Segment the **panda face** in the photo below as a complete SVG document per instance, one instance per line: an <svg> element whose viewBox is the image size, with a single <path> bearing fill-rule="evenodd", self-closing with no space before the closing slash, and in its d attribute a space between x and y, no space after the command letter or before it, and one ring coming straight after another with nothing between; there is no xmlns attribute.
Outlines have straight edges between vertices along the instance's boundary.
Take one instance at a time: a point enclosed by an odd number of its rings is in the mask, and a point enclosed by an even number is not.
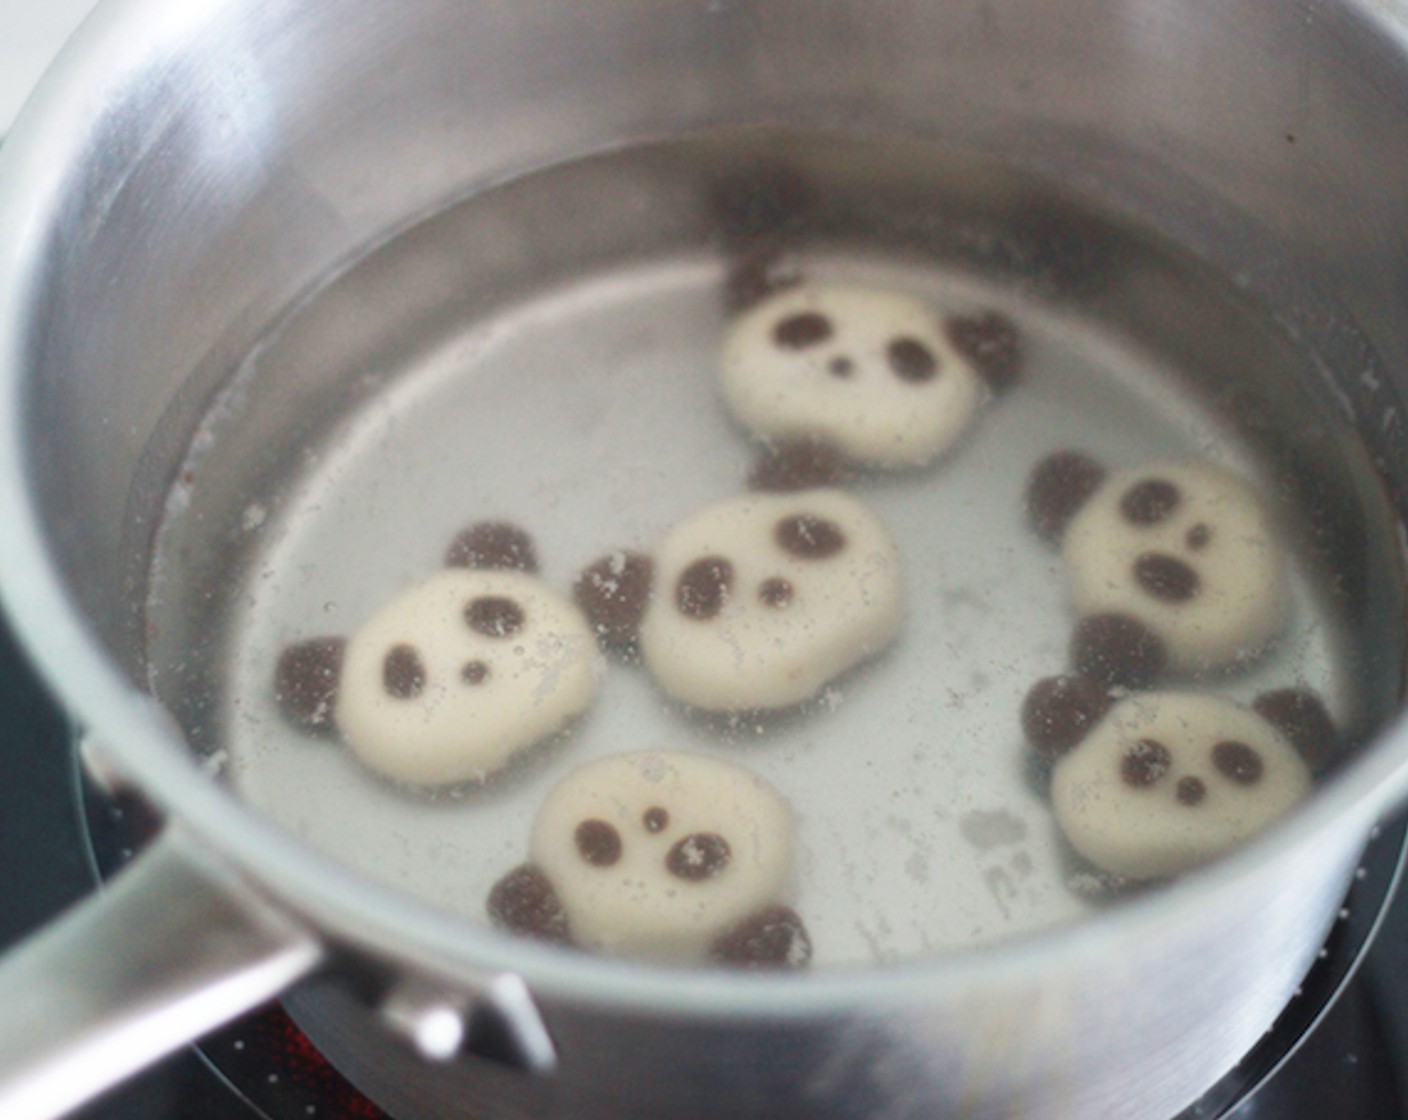
<svg viewBox="0 0 1408 1120"><path fill-rule="evenodd" d="M351 638L324 636L293 643L282 650L274 674L274 696L288 722L307 732L339 735L361 762L394 781L427 786L481 780L504 766L512 756L560 730L590 705L597 689L601 667L592 630L576 605L537 578L537 555L530 535L507 522L479 522L459 533L445 553L446 569L390 598Z"/></svg>
<svg viewBox="0 0 1408 1120"><path fill-rule="evenodd" d="M513 754L557 731L591 702L597 688L598 666L592 633L574 605L534 576L521 571L449 569L393 597L348 640L334 707L334 722L348 746L366 764L392 779L418 784L441 784L481 778L503 766Z"/></svg>
<svg viewBox="0 0 1408 1120"><path fill-rule="evenodd" d="M555 891L573 940L582 947L615 954L694 962L726 953L726 940L775 910L790 874L793 858L793 825L790 807L767 783L739 766L701 755L663 751L610 756L580 766L549 793L535 820L531 843L532 862ZM804 934L793 949L805 951Z"/></svg>
<svg viewBox="0 0 1408 1120"><path fill-rule="evenodd" d="M1180 692L1151 692L1117 702L1078 744L1060 756L1053 767L1051 796L1057 821L1071 844L1091 862L1113 874L1137 880L1167 877L1203 864L1259 833L1306 798L1311 786L1311 771L1293 743L1262 715L1218 696Z"/></svg>
<svg viewBox="0 0 1408 1120"><path fill-rule="evenodd" d="M922 302L898 293L859 287L804 285L783 290L742 315L730 329L723 351L722 380L725 399L737 417L761 436L772 438L813 437L828 441L857 462L884 467L921 465L947 449L968 426L984 396L984 385L975 363L956 346L941 314ZM964 342L980 342L969 321ZM995 348L989 331L988 349Z"/></svg>
<svg viewBox="0 0 1408 1120"><path fill-rule="evenodd" d="M1162 645L1171 669L1192 673L1225 667L1260 651L1285 623L1291 597L1284 549L1261 502L1244 482L1221 468L1202 462L1166 462L1113 474L1102 482L1065 529L1063 551L1076 611L1083 619L1112 616L1141 623Z"/></svg>
<svg viewBox="0 0 1408 1120"><path fill-rule="evenodd" d="M882 649L898 631L902 597L900 563L896 547L882 525L855 499L837 490L811 490L793 494L751 494L720 502L698 512L671 531L653 558L653 593L640 625L639 645L646 666L668 693L706 711L786 709L813 696L831 679Z"/></svg>

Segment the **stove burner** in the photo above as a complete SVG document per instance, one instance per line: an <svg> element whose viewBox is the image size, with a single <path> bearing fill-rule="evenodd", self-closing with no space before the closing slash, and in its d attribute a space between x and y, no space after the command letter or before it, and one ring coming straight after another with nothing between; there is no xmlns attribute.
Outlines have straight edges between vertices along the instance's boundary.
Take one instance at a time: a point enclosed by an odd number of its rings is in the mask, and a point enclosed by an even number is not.
<svg viewBox="0 0 1408 1120"><path fill-rule="evenodd" d="M268 1120L392 1120L381 1109L361 1095L334 1069L280 1007L274 1006L253 1014L201 1042L199 1049L217 1072L221 1073Z"/></svg>
<svg viewBox="0 0 1408 1120"><path fill-rule="evenodd" d="M1294 1120L1349 1115L1359 1120L1399 1120L1406 1114L1398 1078L1408 1059L1401 1049L1408 1019L1392 958L1382 971L1388 982L1372 983L1373 975L1350 982L1397 882L1407 828L1403 819L1382 831L1370 845L1343 912L1302 990L1263 1040L1231 1074L1176 1120ZM79 778L69 750L71 728L53 708L0 629L0 683L9 699L0 710L0 742L26 744L26 750L0 751L0 788L26 790L25 798L9 798L0 817L0 848L27 853L25 860L0 860L0 946L10 943L92 888L95 872L108 873L150 834L156 822L144 806L130 798L110 799ZM79 1113L73 1120L393 1120L349 1085L316 1051L280 1007L274 1006L249 1015ZM1408 930L1408 895L1400 894L1388 921L1396 937ZM73 810L81 801L86 822Z"/></svg>
<svg viewBox="0 0 1408 1120"><path fill-rule="evenodd" d="M1294 998L1261 1042L1198 1102L1174 1120L1252 1120L1259 1115L1259 1093L1294 1056L1331 1012L1363 957L1364 950L1383 920L1387 901L1400 879L1408 836L1408 818L1374 832L1338 918L1317 961ZM214 1067L270 1120L331 1116L339 1120L394 1120L357 1092L336 1072L281 1009L273 1008L250 1017L199 1045ZM77 771L96 873L106 877L149 837L155 818L138 800L106 795ZM1341 1114L1372 1120L1376 1114L1362 1109ZM1361 1006L1356 1021L1377 1013L1371 1006ZM1273 1114L1278 1118L1297 1115L1283 1110Z"/></svg>

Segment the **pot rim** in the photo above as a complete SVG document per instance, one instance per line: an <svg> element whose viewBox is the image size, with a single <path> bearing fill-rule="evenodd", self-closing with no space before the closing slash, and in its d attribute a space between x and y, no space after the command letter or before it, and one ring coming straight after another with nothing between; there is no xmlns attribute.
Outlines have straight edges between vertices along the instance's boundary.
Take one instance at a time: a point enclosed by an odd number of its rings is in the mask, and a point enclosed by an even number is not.
<svg viewBox="0 0 1408 1120"><path fill-rule="evenodd" d="M486 971L521 973L535 993L635 1011L765 1019L803 1018L931 1001L943 993L970 989L974 974L1032 980L1077 958L1096 963L1132 939L1197 921L1200 911L1237 898L1263 867L1287 863L1337 830L1352 826L1367 835L1375 819L1408 791L1408 719L1398 717L1363 755L1329 781L1289 819L1214 865L1092 917L987 944L891 965L811 970L805 977L645 966L546 947L474 924L370 880L299 841L217 784L199 765L156 702L134 687L90 630L51 560L37 508L28 491L23 399L28 310L38 299L45 231L64 196L65 177L107 107L103 91L120 88L127 72L139 70L156 45L227 0L208 0L208 5L158 5L139 0L107 0L86 22L39 85L0 152L0 290L10 293L0 304L0 525L0 595L20 639L65 707L92 728L131 781L188 831L239 869L254 885L327 939L439 972L482 978Z"/></svg>

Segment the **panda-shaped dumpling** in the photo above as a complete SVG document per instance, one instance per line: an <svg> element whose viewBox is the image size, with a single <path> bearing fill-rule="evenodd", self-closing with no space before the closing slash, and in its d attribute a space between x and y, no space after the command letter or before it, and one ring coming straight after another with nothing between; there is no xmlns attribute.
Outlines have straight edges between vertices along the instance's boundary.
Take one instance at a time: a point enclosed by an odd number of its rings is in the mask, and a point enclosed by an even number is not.
<svg viewBox="0 0 1408 1120"><path fill-rule="evenodd" d="M525 532L501 523L482 523L461 534L450 548L446 568L393 596L350 637L319 637L291 645L282 652L275 675L275 694L287 717L304 730L336 733L365 765L393 780L426 787L481 780L503 767L514 755L556 733L587 708L596 694L601 669L594 633L573 602L537 577L533 545Z"/></svg>
<svg viewBox="0 0 1408 1120"><path fill-rule="evenodd" d="M1286 624L1291 598L1286 550L1263 503L1245 481L1222 467L1203 461L1166 461L1112 473L1081 453L1059 452L1042 461L1033 472L1027 492L1028 509L1038 533L1060 546L1079 623L1072 641L1075 668L1111 684L1144 687L1166 669L1185 676L1221 670L1257 655Z"/></svg>
<svg viewBox="0 0 1408 1120"><path fill-rule="evenodd" d="M1093 680L1078 676L1050 678L1035 685L1027 699L1022 718L1026 734L1039 753L1051 763L1051 800L1057 823L1072 846L1099 869L1132 881L1166 878L1206 863L1263 831L1309 796L1314 769L1329 759L1335 748L1335 729L1317 696L1301 689L1265 693L1249 708L1221 696L1191 691L1152 691L1114 699Z"/></svg>
<svg viewBox="0 0 1408 1120"><path fill-rule="evenodd" d="M945 315L922 300L900 292L863 286L802 282L768 293L731 323L722 349L722 391L728 407L742 423L764 439L812 438L829 442L853 462L871 467L896 468L925 465L949 448L970 425L990 389L1005 387L1016 375L1022 358L1017 332L1008 319L993 312L976 318Z"/></svg>
<svg viewBox="0 0 1408 1120"><path fill-rule="evenodd" d="M683 963L717 962L752 967L797 967L809 961L812 946L802 920L783 901L794 861L793 817L789 804L764 780L736 764L700 754L676 751L648 751L600 758L579 766L551 790L537 813L532 831L530 861L505 875L491 890L486 909L494 924L514 932L608 954Z"/></svg>
<svg viewBox="0 0 1408 1120"><path fill-rule="evenodd" d="M706 712L771 711L793 707L817 695L828 682L887 647L900 627L903 597L901 563L896 545L883 524L856 497L832 486L815 486L774 462L754 473L755 484L782 488L745 493L710 504L680 521L650 555L619 550L583 571L574 593L606 646L638 655L659 685L675 698Z"/></svg>

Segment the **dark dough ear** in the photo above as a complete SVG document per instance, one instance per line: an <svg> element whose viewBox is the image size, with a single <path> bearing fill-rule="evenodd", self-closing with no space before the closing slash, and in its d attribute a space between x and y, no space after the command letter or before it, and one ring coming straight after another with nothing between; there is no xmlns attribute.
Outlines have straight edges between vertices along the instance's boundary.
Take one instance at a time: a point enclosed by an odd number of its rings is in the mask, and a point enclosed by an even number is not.
<svg viewBox="0 0 1408 1120"><path fill-rule="evenodd" d="M587 617L604 648L619 655L632 656L636 655L640 624L651 595L653 580L653 563L649 557L636 552L619 551L602 558L583 570L573 586L574 598Z"/></svg>
<svg viewBox="0 0 1408 1120"><path fill-rule="evenodd" d="M1141 622L1127 615L1112 613L1090 616L1079 621L1073 633L1071 644L1071 661L1077 671L1090 677L1106 687L1143 688L1154 682L1163 671L1167 662L1167 653L1163 642Z"/></svg>
<svg viewBox="0 0 1408 1120"><path fill-rule="evenodd" d="M1287 688L1260 694L1253 703L1254 710L1284 734L1296 748L1312 771L1317 773L1325 769L1339 753L1339 736L1327 709L1318 695L1308 689Z"/></svg>
<svg viewBox="0 0 1408 1120"><path fill-rule="evenodd" d="M781 268L782 255L816 208L813 188L800 172L783 164L764 162L720 178L709 187L707 207L713 235L729 263L724 292L725 309L732 315L745 311L772 295L799 282L796 272Z"/></svg>
<svg viewBox="0 0 1408 1120"><path fill-rule="evenodd" d="M729 261L724 283L724 306L728 314L740 314L761 303L774 294L796 286L801 282L799 274L783 265L779 247L762 245L740 253Z"/></svg>
<svg viewBox="0 0 1408 1120"><path fill-rule="evenodd" d="M1112 698L1103 686L1088 676L1075 674L1046 678L1036 683L1029 692L1022 707L1021 718L1024 734L1031 745L1044 760L1053 761L1080 743L1112 706Z"/></svg>
<svg viewBox="0 0 1408 1120"><path fill-rule="evenodd" d="M303 730L325 733L335 730L334 713L345 653L346 641L340 637L323 637L306 640L287 647L281 652L276 668L274 688L275 697L286 718Z"/></svg>
<svg viewBox="0 0 1408 1120"><path fill-rule="evenodd" d="M770 968L801 968L809 963L812 955L812 944L804 923L794 910L784 905L767 908L741 920L737 925L717 938L709 950L711 958L723 964L753 969Z"/></svg>
<svg viewBox="0 0 1408 1120"><path fill-rule="evenodd" d="M509 523L501 522L480 522L464 530L456 537L447 550L444 562L446 567L462 567L474 569L517 570L532 574L539 570L533 540L527 532Z"/></svg>
<svg viewBox="0 0 1408 1120"><path fill-rule="evenodd" d="M1077 451L1063 450L1051 454L1038 463L1029 477L1026 493L1026 503L1029 520L1037 534L1049 543L1059 543L1069 523L1105 480L1106 469L1094 459Z"/></svg>
<svg viewBox="0 0 1408 1120"><path fill-rule="evenodd" d="M545 875L533 864L523 864L509 872L494 884L488 896L486 907L489 918L496 927L524 936L560 944L571 944L570 929L565 911L555 890Z"/></svg>
<svg viewBox="0 0 1408 1120"><path fill-rule="evenodd" d="M813 439L799 439L775 444L761 453L749 475L749 488L765 492L788 493L817 488L838 486L845 482L848 473L840 453L829 444Z"/></svg>
<svg viewBox="0 0 1408 1120"><path fill-rule="evenodd" d="M1002 393L1013 386L1023 373L1024 355L1021 337L1015 325L1006 317L994 311L976 317L953 317L947 320L947 333L952 344L971 361L994 393Z"/></svg>
<svg viewBox="0 0 1408 1120"><path fill-rule="evenodd" d="M721 246L726 252L737 253L757 246L780 244L795 236L816 209L815 189L799 169L774 160L759 162L718 178L708 188L708 217Z"/></svg>

